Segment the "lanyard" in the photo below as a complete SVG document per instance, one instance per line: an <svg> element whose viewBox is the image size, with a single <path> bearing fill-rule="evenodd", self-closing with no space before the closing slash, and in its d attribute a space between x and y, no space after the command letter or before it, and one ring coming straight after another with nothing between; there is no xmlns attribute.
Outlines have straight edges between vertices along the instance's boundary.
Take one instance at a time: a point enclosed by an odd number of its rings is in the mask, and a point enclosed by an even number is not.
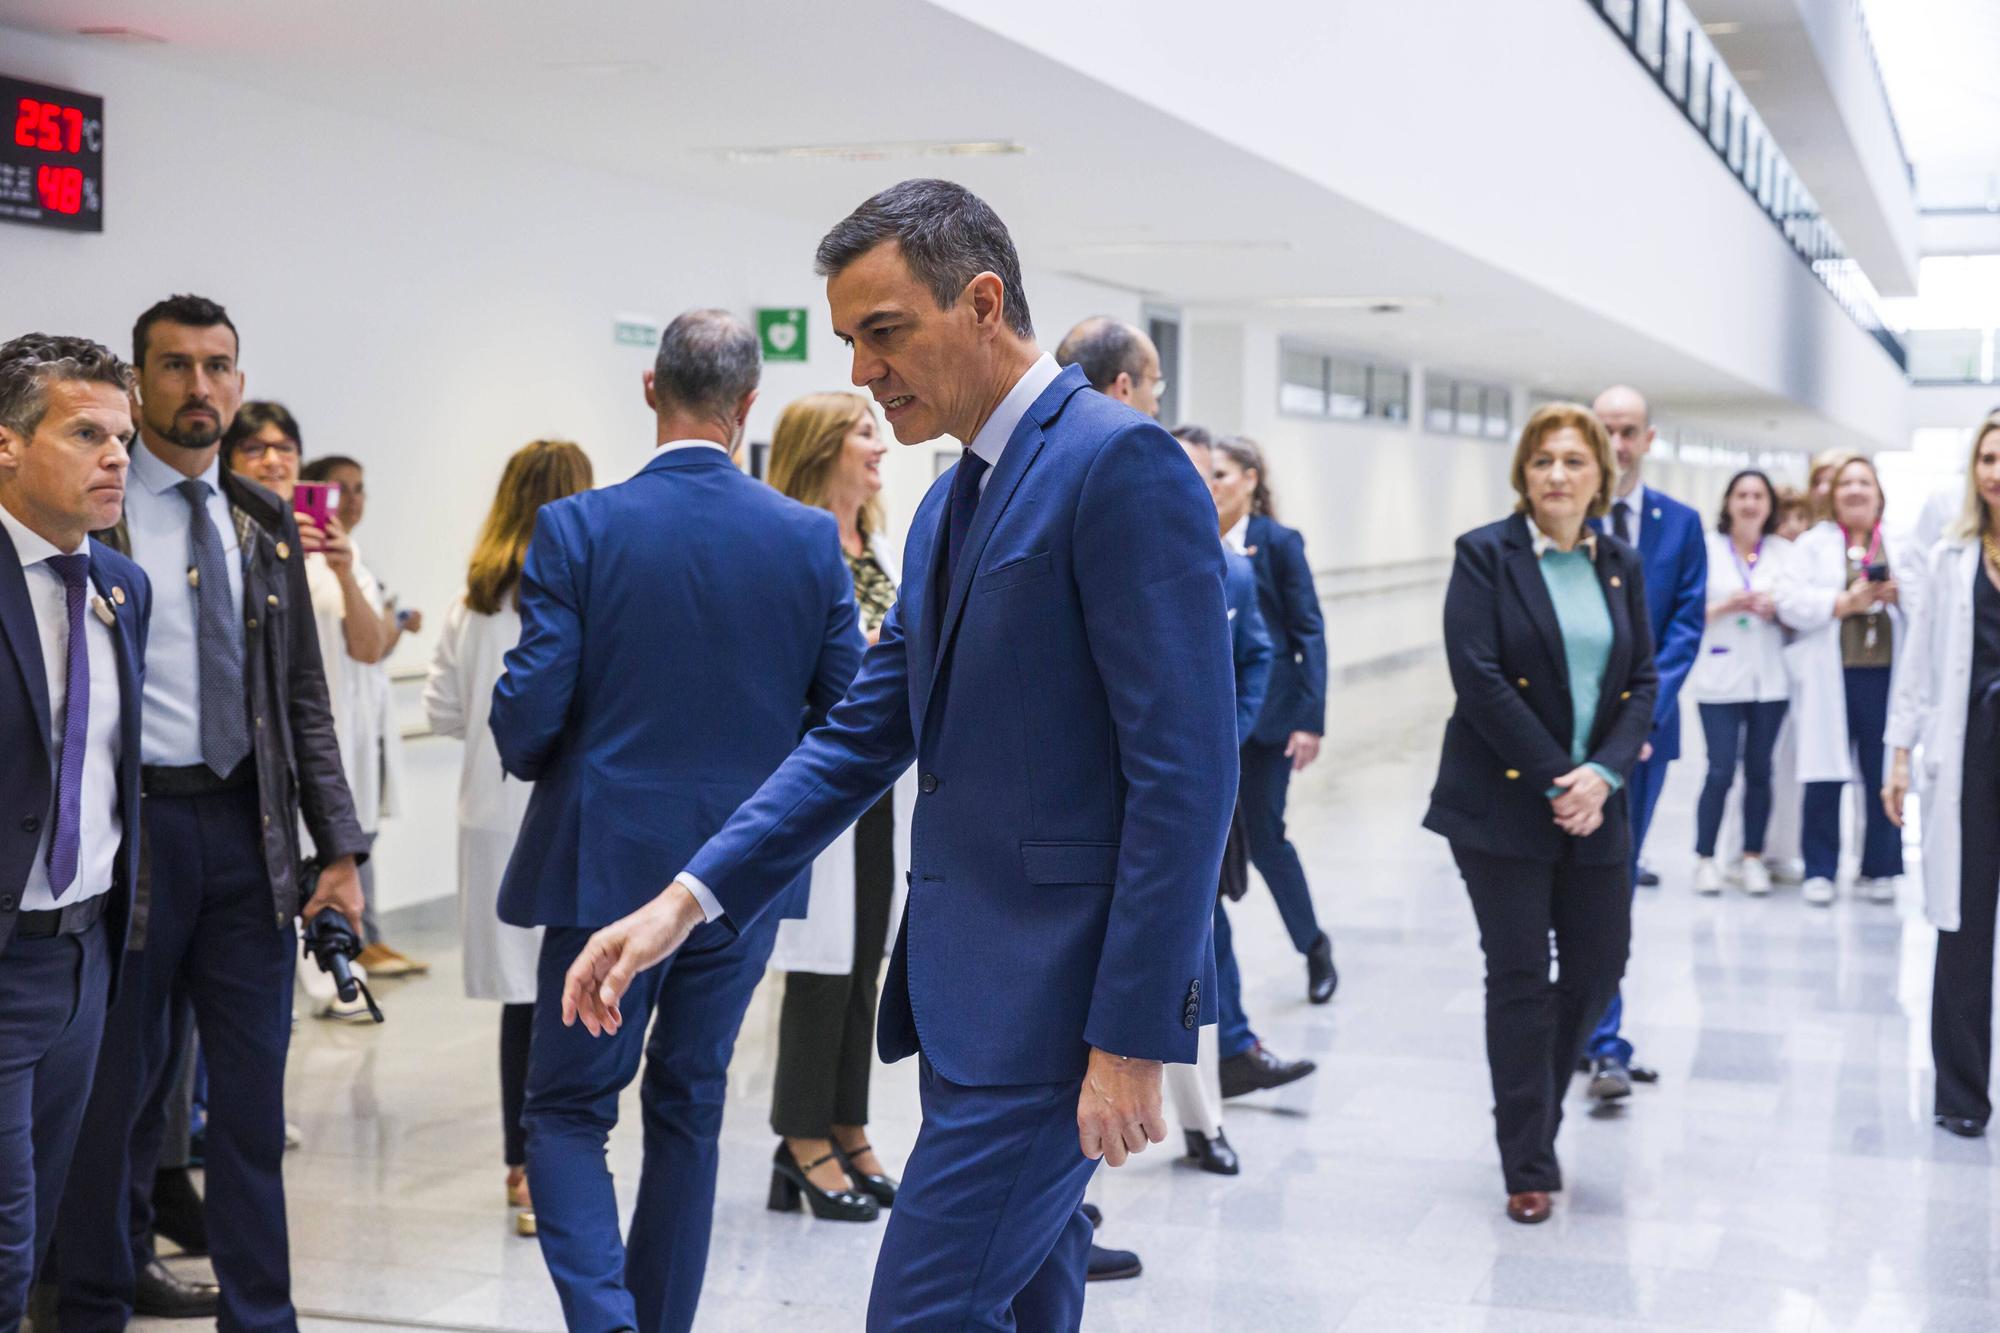
<svg viewBox="0 0 2000 1333"><path fill-rule="evenodd" d="M1865 549L1856 541L1852 541L1847 549L1847 555L1850 561L1864 566L1875 563L1881 548L1881 526L1879 522L1874 526L1869 546ZM1843 536L1847 535L1843 528Z"/></svg>
<svg viewBox="0 0 2000 1333"><path fill-rule="evenodd" d="M1756 548L1750 553L1747 563L1738 553L1732 537L1729 542L1731 558L1738 571L1746 593L1753 591L1753 571L1761 556L1761 552L1764 541L1760 535ZM1749 629L1752 620L1748 614L1741 614L1737 620L1739 629Z"/></svg>

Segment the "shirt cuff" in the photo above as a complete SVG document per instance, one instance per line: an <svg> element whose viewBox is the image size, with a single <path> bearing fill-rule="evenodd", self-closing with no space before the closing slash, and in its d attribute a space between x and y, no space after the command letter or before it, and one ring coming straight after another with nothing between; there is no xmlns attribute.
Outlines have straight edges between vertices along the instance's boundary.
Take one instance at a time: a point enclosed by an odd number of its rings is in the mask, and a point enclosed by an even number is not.
<svg viewBox="0 0 2000 1333"><path fill-rule="evenodd" d="M1599 775L1609 786L1614 793L1624 786L1624 779L1614 771L1602 764L1595 762L1590 762L1585 765Z"/></svg>
<svg viewBox="0 0 2000 1333"><path fill-rule="evenodd" d="M703 913L705 922L713 922L724 915L724 910L710 889L698 878L690 873L683 871L674 878L689 889Z"/></svg>

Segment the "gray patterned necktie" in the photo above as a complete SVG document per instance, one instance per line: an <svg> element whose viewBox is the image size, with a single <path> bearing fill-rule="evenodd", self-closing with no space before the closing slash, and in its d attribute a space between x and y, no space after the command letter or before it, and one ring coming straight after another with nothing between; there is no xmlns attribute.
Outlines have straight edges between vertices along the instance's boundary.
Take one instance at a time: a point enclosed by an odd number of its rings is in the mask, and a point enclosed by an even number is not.
<svg viewBox="0 0 2000 1333"><path fill-rule="evenodd" d="M190 557L195 595L200 737L203 762L219 777L229 776L250 754L251 744L237 607L232 606L226 552L206 505L211 489L203 479L190 478L175 487L191 506Z"/></svg>

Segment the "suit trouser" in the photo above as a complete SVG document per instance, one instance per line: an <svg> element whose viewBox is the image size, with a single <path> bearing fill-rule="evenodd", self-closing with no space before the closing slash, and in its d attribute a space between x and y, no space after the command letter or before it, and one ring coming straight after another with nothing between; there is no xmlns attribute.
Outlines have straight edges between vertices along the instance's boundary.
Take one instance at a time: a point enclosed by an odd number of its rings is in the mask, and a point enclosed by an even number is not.
<svg viewBox="0 0 2000 1333"><path fill-rule="evenodd" d="M1219 900L1215 907L1213 933L1216 962L1218 1019L1215 1037L1220 1058L1232 1058L1251 1049L1258 1041L1244 1010L1240 967L1233 950L1233 931L1223 903Z"/></svg>
<svg viewBox="0 0 2000 1333"><path fill-rule="evenodd" d="M108 930L101 919L80 933L31 939L13 938L0 950L0 1329L15 1330L24 1315L35 1274L53 1238L57 1211L90 1090L110 986Z"/></svg>
<svg viewBox="0 0 2000 1333"><path fill-rule="evenodd" d="M1014 1329L1048 1333L1080 1327L1091 1229L1079 1208L1096 1164L1080 1151L1076 1114L1082 1079L1019 1086L973 1087L951 1083L920 1056L921 1128L878 1254L867 1319L870 1333Z"/></svg>
<svg viewBox="0 0 2000 1333"><path fill-rule="evenodd" d="M1632 851L1628 869L1628 901L1636 892L1639 863L1645 839L1667 777L1670 761L1656 756L1637 763L1624 789L1632 827ZM1615 987L1589 1041L1589 1053L1595 1057L1612 1057L1630 1065L1634 1052L1632 1044L1621 1035L1622 1017L1622 993Z"/></svg>
<svg viewBox="0 0 2000 1333"><path fill-rule="evenodd" d="M1321 933L1310 891L1299 856L1286 834L1285 814L1292 764L1282 744L1268 744L1252 739L1241 746L1238 804L1249 857L1268 885L1294 947L1303 954L1311 949Z"/></svg>
<svg viewBox="0 0 2000 1333"><path fill-rule="evenodd" d="M852 969L846 974L786 973L772 1095L771 1127L777 1134L794 1138L829 1138L831 1125L867 1125L879 981L888 932L895 877L893 794L887 794L856 823L854 838L856 910Z"/></svg>
<svg viewBox="0 0 2000 1333"><path fill-rule="evenodd" d="M1977 714L1969 721L1962 787L1960 917L1958 930L1938 932L1932 999L1931 1037L1936 1075L1935 1114L1987 1122L1992 1113L1990 1090L1996 903L2000 901L2000 753L2000 727L1990 722L1981 730Z"/></svg>
<svg viewBox="0 0 2000 1333"><path fill-rule="evenodd" d="M1562 1179L1554 1147L1562 1116L1562 1103L1593 1015L1600 1012L1621 978L1630 944L1631 896L1626 864L1579 864L1569 857L1553 862L1494 856L1453 845L1453 852L1473 905L1485 958L1485 1034L1495 1105L1496 1135L1508 1193L1561 1189ZM1550 981L1550 933L1556 944L1556 979Z"/></svg>
<svg viewBox="0 0 2000 1333"><path fill-rule="evenodd" d="M693 1326L708 1252L728 1067L740 1026L775 941L778 920L769 916L740 934L721 923L702 924L666 962L637 976L620 1004L625 1022L616 1034L593 1038L582 1025L563 1026L560 1005L567 970L594 932L589 928L548 926L543 937L526 1092L527 1165L542 1252L572 1333L605 1333L625 1327L653 1333ZM605 1153L621 1093L638 1072L642 1053L645 1061L641 1098L645 1154L629 1239L620 1243L618 1206Z"/></svg>
<svg viewBox="0 0 2000 1333"><path fill-rule="evenodd" d="M296 937L291 918L274 921L272 890L264 862L258 790L253 785L201 797L147 796L144 815L150 871L144 948L129 954L119 1002L113 1008L89 1110L85 1154L71 1174L59 1225L60 1324L65 1333L122 1328L130 1317L136 1266L145 1262L132 1237L133 1193L150 1193L164 1125L158 1108L172 1081L168 1022L177 985L191 1000L212 1086L206 1133L205 1200L213 1266L221 1289L219 1329L294 1329L282 1168L284 1148L283 1080L289 1042Z"/></svg>
<svg viewBox="0 0 2000 1333"><path fill-rule="evenodd" d="M1888 713L1891 673L1888 667L1844 668L1845 703L1849 736L1861 777L1864 833L1860 875L1870 878L1893 878L1904 873L1901 832L1889 821L1878 797L1883 784L1885 754L1884 735ZM1846 784L1842 782L1815 782L1806 784L1802 836L1807 877L1835 879L1839 871L1841 803Z"/></svg>

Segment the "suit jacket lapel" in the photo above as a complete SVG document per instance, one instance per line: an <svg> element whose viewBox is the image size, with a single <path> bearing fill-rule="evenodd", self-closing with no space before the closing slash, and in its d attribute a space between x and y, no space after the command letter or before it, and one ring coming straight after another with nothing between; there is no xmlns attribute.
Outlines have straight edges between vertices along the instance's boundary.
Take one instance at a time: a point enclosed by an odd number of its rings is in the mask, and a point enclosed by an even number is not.
<svg viewBox="0 0 2000 1333"><path fill-rule="evenodd" d="M1000 463L989 476L964 545L944 613L937 626L931 685L926 691L925 708L935 685L936 675L946 657L973 578L983 552L999 520L1023 478L1046 442L1037 411L1043 401L1039 399L1015 430L1003 452ZM933 553L932 574L943 572L936 562L942 551Z"/></svg>
<svg viewBox="0 0 2000 1333"><path fill-rule="evenodd" d="M897 596L906 638L911 650L908 673L913 693L913 725L920 726L927 713L938 653L938 615L935 609L935 591L941 547L936 530L942 514L948 509L949 479L939 480L925 503L920 505L910 530L904 563L905 580Z"/></svg>
<svg viewBox="0 0 2000 1333"><path fill-rule="evenodd" d="M1506 565L1509 577L1546 647L1564 686L1568 687L1567 663L1561 631L1553 603L1541 573L1538 559L1533 550L1525 541L1511 546Z"/></svg>
<svg viewBox="0 0 2000 1333"><path fill-rule="evenodd" d="M51 709L45 665L41 654L40 634L19 554L4 527L0 527L0 632L4 632L17 664L32 707L45 751L53 754L51 731Z"/></svg>
<svg viewBox="0 0 2000 1333"><path fill-rule="evenodd" d="M121 740L125 753L136 753L141 740L141 686L132 625L138 612L137 603L129 589L118 581L107 576L98 560L93 558L90 568L92 581L105 605L111 609L114 622L110 628L116 651L120 692ZM124 591L123 601L113 593L120 589Z"/></svg>
<svg viewBox="0 0 2000 1333"><path fill-rule="evenodd" d="M1601 691L1590 735L1593 750L1602 738L1606 723L1621 699L1609 686L1614 682L1623 681L1629 675L1633 646L1633 631L1627 599L1621 586L1613 586L1612 579L1619 577L1618 564L1600 552L1597 573L1613 631L1612 643L1604 674L1605 689Z"/></svg>

